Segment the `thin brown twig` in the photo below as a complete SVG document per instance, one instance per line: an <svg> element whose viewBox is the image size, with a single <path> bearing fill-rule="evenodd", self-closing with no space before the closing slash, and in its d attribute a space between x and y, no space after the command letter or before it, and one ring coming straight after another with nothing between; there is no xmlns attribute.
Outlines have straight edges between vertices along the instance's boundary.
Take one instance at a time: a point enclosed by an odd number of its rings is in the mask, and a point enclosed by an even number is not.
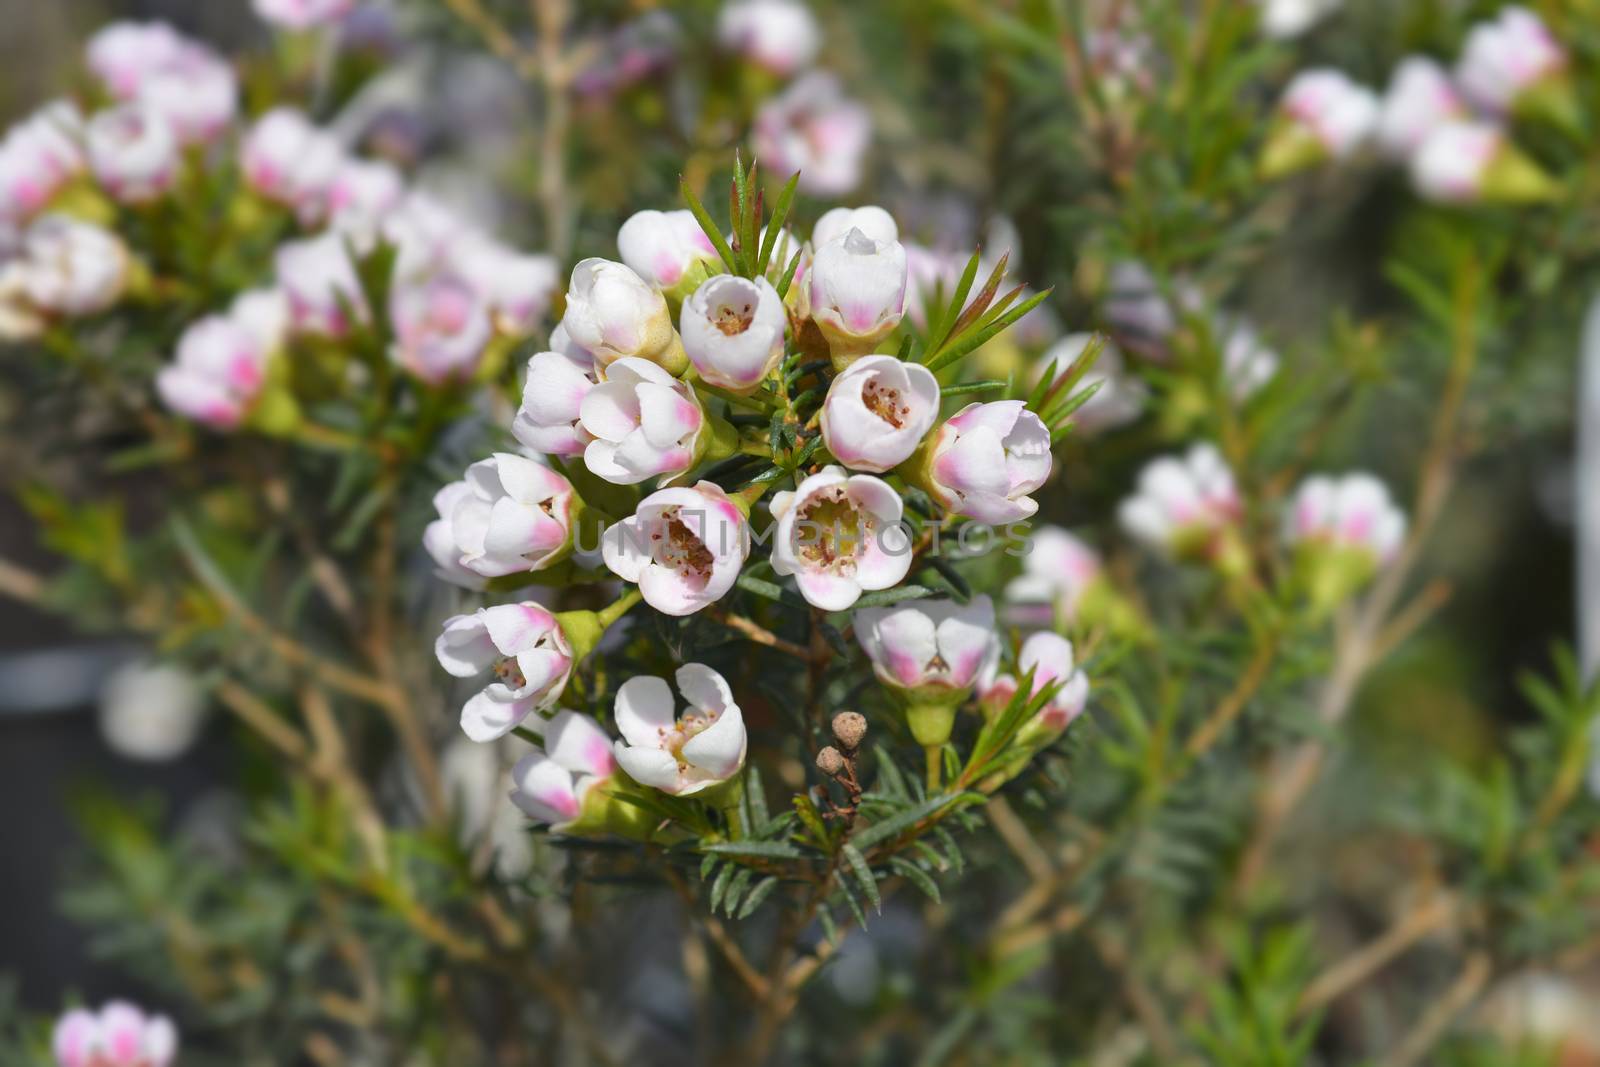
<svg viewBox="0 0 1600 1067"><path fill-rule="evenodd" d="M25 603L36 604L42 601L47 584L43 577L9 560L0 559L0 594Z"/></svg>
<svg viewBox="0 0 1600 1067"><path fill-rule="evenodd" d="M1493 973L1492 963L1488 952L1478 951L1469 956L1456 980L1422 1015L1410 1030L1379 1063L1381 1067L1409 1067L1422 1061L1463 1012L1473 1003L1489 983Z"/></svg>
<svg viewBox="0 0 1600 1067"><path fill-rule="evenodd" d="M215 693L221 703L240 718L244 723L290 759L296 761L304 760L308 751L307 743L300 733L270 706L242 685L231 680L224 680L215 687Z"/></svg>
<svg viewBox="0 0 1600 1067"><path fill-rule="evenodd" d="M1429 897L1407 912L1384 933L1323 972L1306 987L1297 1005L1297 1011L1303 1015L1316 1011L1361 984L1424 938L1449 924L1457 915L1457 904L1453 896L1438 894Z"/></svg>
<svg viewBox="0 0 1600 1067"><path fill-rule="evenodd" d="M737 631L756 643L766 646L803 660L809 663L812 659L811 651L797 643L789 641L778 636L759 624L744 616L724 611L717 611L711 616L717 621L728 627Z"/></svg>

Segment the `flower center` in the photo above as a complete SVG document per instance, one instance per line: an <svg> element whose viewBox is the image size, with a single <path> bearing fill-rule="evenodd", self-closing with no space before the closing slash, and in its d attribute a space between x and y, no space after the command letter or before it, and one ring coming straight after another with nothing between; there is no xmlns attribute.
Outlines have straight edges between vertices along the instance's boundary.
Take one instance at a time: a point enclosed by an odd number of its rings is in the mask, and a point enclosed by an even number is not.
<svg viewBox="0 0 1600 1067"><path fill-rule="evenodd" d="M755 307L753 303L747 301L739 303L725 303L716 307L710 317L712 324L726 336L735 336L748 330L753 322Z"/></svg>
<svg viewBox="0 0 1600 1067"><path fill-rule="evenodd" d="M700 536L681 519L677 506L662 511L660 526L651 534L656 562L702 582L709 579L715 560L713 553L707 548Z"/></svg>
<svg viewBox="0 0 1600 1067"><path fill-rule="evenodd" d="M493 666L493 673L502 683L515 690L520 690L527 685L526 677L514 657L506 657Z"/></svg>
<svg viewBox="0 0 1600 1067"><path fill-rule="evenodd" d="M853 570L855 561L875 527L869 515L865 514L850 500L842 486L834 486L815 494L798 515L796 546L799 555L814 566L842 571Z"/></svg>
<svg viewBox="0 0 1600 1067"><path fill-rule="evenodd" d="M682 754L682 749L687 742L713 725L719 718L719 712L707 710L702 712L696 711L687 712L670 728L662 727L658 728L659 744L661 749L671 754L678 764L680 772L688 770L688 765Z"/></svg>
<svg viewBox="0 0 1600 1067"><path fill-rule="evenodd" d="M910 412L910 406L902 403L902 398L899 390L883 385L876 379L869 379L862 389L862 400L867 409L894 428L899 429L903 427Z"/></svg>

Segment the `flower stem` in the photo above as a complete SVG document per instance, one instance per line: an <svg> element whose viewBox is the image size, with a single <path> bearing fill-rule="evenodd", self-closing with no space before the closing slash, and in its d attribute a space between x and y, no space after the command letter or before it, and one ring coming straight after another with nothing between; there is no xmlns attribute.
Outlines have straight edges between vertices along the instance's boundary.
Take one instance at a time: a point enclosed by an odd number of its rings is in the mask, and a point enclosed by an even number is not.
<svg viewBox="0 0 1600 1067"><path fill-rule="evenodd" d="M927 793L931 795L939 791L942 785L942 772L943 766L942 745L925 746L926 774Z"/></svg>
<svg viewBox="0 0 1600 1067"><path fill-rule="evenodd" d="M626 593L611 605L597 613L602 629L607 628L641 600L642 594L636 586Z"/></svg>

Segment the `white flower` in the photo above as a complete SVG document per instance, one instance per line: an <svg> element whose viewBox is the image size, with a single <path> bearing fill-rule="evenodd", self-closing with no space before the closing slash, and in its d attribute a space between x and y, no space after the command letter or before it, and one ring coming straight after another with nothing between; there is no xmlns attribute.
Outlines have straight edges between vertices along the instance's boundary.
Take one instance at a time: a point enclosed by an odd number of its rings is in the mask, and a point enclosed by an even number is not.
<svg viewBox="0 0 1600 1067"><path fill-rule="evenodd" d="M565 457L582 455L593 438L581 425L581 407L584 398L598 381L598 371L591 356L569 340L563 327L558 325L551 335L552 351L540 352L530 358L522 399L512 425L512 432L519 442L537 452Z"/></svg>
<svg viewBox="0 0 1600 1067"><path fill-rule="evenodd" d="M583 814L590 791L609 780L616 768L611 739L590 717L571 711L562 711L552 717L543 729L544 750L535 750L519 760L512 771L512 802L527 816L560 832L572 826Z"/></svg>
<svg viewBox="0 0 1600 1067"><path fill-rule="evenodd" d="M723 676L701 663L688 663L676 670L677 687L690 707L678 718L671 688L663 678L648 676L632 677L618 689L613 718L623 738L615 743L614 754L622 769L637 782L675 795L692 795L734 777L744 765L747 737L742 715Z"/></svg>
<svg viewBox="0 0 1600 1067"><path fill-rule="evenodd" d="M1511 143L1502 129L1488 122L1464 121L1447 123L1431 133L1411 161L1411 180L1421 196L1450 204L1483 201L1514 203L1546 200L1560 188L1537 164Z"/></svg>
<svg viewBox="0 0 1600 1067"><path fill-rule="evenodd" d="M1319 68L1301 72L1288 84L1281 106L1283 114L1312 136L1329 158L1342 161L1354 155L1374 132L1378 121L1379 107L1376 95L1341 72L1330 68Z"/></svg>
<svg viewBox="0 0 1600 1067"><path fill-rule="evenodd" d="M1255 327L1247 321L1237 318L1224 318L1217 324L1222 333L1222 374L1232 396L1237 400L1243 401L1263 387L1276 376L1280 361L1278 354L1263 343Z"/></svg>
<svg viewBox="0 0 1600 1067"><path fill-rule="evenodd" d="M646 602L661 613L678 617L691 614L722 598L733 586L749 551L749 538L744 515L717 485L703 481L696 486L661 489L644 498L633 515L607 530L601 545L606 566L624 580L637 583Z"/></svg>
<svg viewBox="0 0 1600 1067"><path fill-rule="evenodd" d="M326 232L317 237L286 243L280 246L275 255L276 274L280 286L288 298L292 324L297 331L341 338L353 327L351 317L364 322L370 315L358 276L342 239L336 232Z"/></svg>
<svg viewBox="0 0 1600 1067"><path fill-rule="evenodd" d="M619 358L606 369L605 380L587 391L580 403L580 426L593 439L585 446L584 461L590 471L613 484L635 484L656 475L684 473L694 462L705 419L690 387L655 364L638 358Z"/></svg>
<svg viewBox="0 0 1600 1067"><path fill-rule="evenodd" d="M1090 585L1102 577L1103 567L1099 554L1079 538L1059 527L1043 526L1032 531L1028 539L1028 552L1023 558L1023 573L1006 585L1005 599L1009 604L1021 607L1023 617L1037 619L1047 626L1054 621L1069 622L1074 618L1079 604ZM1048 606L1042 617L1026 610L1038 605Z"/></svg>
<svg viewBox="0 0 1600 1067"><path fill-rule="evenodd" d="M113 232L65 215L50 214L39 217L27 230L21 258L22 285L32 306L47 312L76 316L91 315L108 309L121 297L128 278L130 261L127 250Z"/></svg>
<svg viewBox="0 0 1600 1067"><path fill-rule="evenodd" d="M90 38L86 47L86 63L114 97L125 100L137 96L146 78L155 73L170 69L193 44L165 22L118 21L105 26Z"/></svg>
<svg viewBox="0 0 1600 1067"><path fill-rule="evenodd" d="M836 366L842 368L851 358L868 353L894 330L904 316L908 279L907 252L897 241L876 240L854 228L816 250L810 269L810 308L812 317L829 342Z"/></svg>
<svg viewBox="0 0 1600 1067"><path fill-rule="evenodd" d="M457 243L450 253L450 261L454 269L473 284L488 304L495 328L505 335L519 337L532 333L549 310L560 283L560 272L556 260L549 255L521 253L481 235L469 234Z"/></svg>
<svg viewBox="0 0 1600 1067"><path fill-rule="evenodd" d="M52 1051L58 1067L169 1067L174 1061L178 1048L178 1034L172 1022L166 1016L148 1015L128 1002L110 1000L97 1013L78 1008L62 1015L55 1024L52 1039Z"/></svg>
<svg viewBox="0 0 1600 1067"><path fill-rule="evenodd" d="M1216 551L1218 537L1238 523L1243 511L1232 473L1216 446L1204 442L1193 446L1184 457L1163 457L1149 463L1140 474L1137 493L1122 503L1117 514L1125 531L1148 546L1177 557L1208 557Z"/></svg>
<svg viewBox="0 0 1600 1067"><path fill-rule="evenodd" d="M751 280L727 274L715 276L702 283L684 303L680 317L682 343L687 356L704 382L740 393L752 392L772 371L783 356L788 319L783 302L770 282L763 278Z"/></svg>
<svg viewBox="0 0 1600 1067"><path fill-rule="evenodd" d="M170 189L176 180L180 163L180 148L172 126L149 106L131 102L100 112L91 119L86 130L86 146L90 167L96 179L114 199L127 203L142 203L155 199Z"/></svg>
<svg viewBox="0 0 1600 1067"><path fill-rule="evenodd" d="M497 452L493 457L468 466L463 481L447 486L434 498L443 522L448 523L448 541L444 529L431 524L424 540L445 576L453 581L458 568L486 579L541 570L563 559L572 545L576 500L571 484L557 471L524 456Z"/></svg>
<svg viewBox="0 0 1600 1067"><path fill-rule="evenodd" d="M895 242L899 240L898 225L890 213L881 207L870 205L854 209L841 207L828 210L815 224L812 234L813 247L821 248L838 238L843 237L855 228L874 241Z"/></svg>
<svg viewBox="0 0 1600 1067"><path fill-rule="evenodd" d="M796 79L784 92L762 104L756 113L752 137L757 155L772 173L787 174L800 171L799 190L811 194L826 196L847 193L860 183L863 158L871 139L871 120L864 106L845 97L834 75L814 70Z"/></svg>
<svg viewBox="0 0 1600 1067"><path fill-rule="evenodd" d="M358 252L367 253L375 247L385 221L403 202L405 195L404 181L399 171L388 162L347 159L342 161L327 189L326 206L330 227L347 236Z"/></svg>
<svg viewBox="0 0 1600 1067"><path fill-rule="evenodd" d="M157 373L156 388L167 406L191 419L220 430L234 429L245 418L265 383L269 360L278 343L262 337L232 315L211 315L195 321L180 337L174 362Z"/></svg>
<svg viewBox="0 0 1600 1067"><path fill-rule="evenodd" d="M474 488L464 480L448 483L439 489L432 499L437 517L425 527L422 540L425 549L435 564L435 575L445 581L463 588L480 591L486 588L488 579L462 564L463 550L455 535L454 515L458 507L471 504L475 499Z"/></svg>
<svg viewBox="0 0 1600 1067"><path fill-rule="evenodd" d="M917 691L918 699L964 697L1001 650L993 605L988 596L979 596L964 605L951 600L918 599L887 608L859 609L853 614L854 631L880 682L897 690Z"/></svg>
<svg viewBox="0 0 1600 1067"><path fill-rule="evenodd" d="M345 17L354 8L355 0L253 0L254 10L260 18L292 30L305 30L334 23Z"/></svg>
<svg viewBox="0 0 1600 1067"><path fill-rule="evenodd" d="M821 34L814 17L806 6L796 0L729 0L720 11L717 26L718 41L724 47L779 76L788 76L808 66L820 48Z"/></svg>
<svg viewBox="0 0 1600 1067"><path fill-rule="evenodd" d="M660 211L646 210L633 214L620 228L617 239L620 259L640 277L664 291L676 289L698 265L713 265L719 258L709 237L689 210Z"/></svg>
<svg viewBox="0 0 1600 1067"><path fill-rule="evenodd" d="M1054 632L1042 631L1028 636L1018 655L1017 672L1024 675L1032 669L1033 675L1030 698L1035 697L1051 684L1060 683L1060 687L1036 715L1034 723L1050 735L1062 731L1084 710L1089 690L1088 678L1074 666L1074 650L1071 642ZM981 700L993 709L1000 710L1010 703L1019 688L1018 677L1011 675L998 675L991 668L990 677L981 683Z"/></svg>
<svg viewBox="0 0 1600 1067"><path fill-rule="evenodd" d="M1050 429L1020 400L970 404L954 415L939 429L929 454L924 486L945 509L993 525L1017 522L1037 512L1037 503L1028 495L1043 485L1053 466Z"/></svg>
<svg viewBox="0 0 1600 1067"><path fill-rule="evenodd" d="M441 666L454 677L470 678L492 669L498 679L467 701L461 712L461 725L468 738L484 743L505 736L535 713L552 708L564 690L573 665L573 651L554 614L532 601L483 608L472 614L448 618L434 648ZM543 727L543 721L536 716L530 726L536 733Z"/></svg>
<svg viewBox="0 0 1600 1067"><path fill-rule="evenodd" d="M257 193L266 198L293 208L304 223L314 222L326 214L328 193L345 161L343 149L333 136L316 128L302 112L288 107L277 107L263 115L248 131L241 148L241 164L246 180Z"/></svg>
<svg viewBox="0 0 1600 1067"><path fill-rule="evenodd" d="M44 208L67 181L82 171L86 164L83 146L84 122L75 105L64 101L57 101L42 108L10 130L0 144L0 222L20 223Z"/></svg>
<svg viewBox="0 0 1600 1067"><path fill-rule="evenodd" d="M1093 435L1124 425L1138 418L1146 406L1149 392L1143 381L1128 370L1122 351L1110 342L1104 342L1094 364L1079 380L1074 390L1080 392L1098 384L1099 388L1071 417L1075 433ZM1087 333L1076 333L1063 338L1043 354L1038 365L1047 373L1064 376L1082 354L1094 335Z"/></svg>
<svg viewBox="0 0 1600 1067"><path fill-rule="evenodd" d="M1257 0L1257 6L1261 9L1260 20L1261 29L1266 36L1276 39L1287 39L1299 36L1342 4L1342 0Z"/></svg>
<svg viewBox="0 0 1600 1067"><path fill-rule="evenodd" d="M776 493L769 506L777 524L771 556L772 567L778 575L794 575L801 594L810 604L827 611L843 611L853 606L863 592L891 588L907 575L913 557L910 537L902 521L904 504L889 484L869 475L849 475L842 467L830 466L802 481L796 490Z"/></svg>
<svg viewBox="0 0 1600 1067"><path fill-rule="evenodd" d="M591 257L578 263L572 271L563 323L572 340L590 352L603 367L621 358L630 357L662 364L670 372L680 371L686 362L664 296L626 265Z"/></svg>
<svg viewBox="0 0 1600 1067"><path fill-rule="evenodd" d="M872 355L853 362L830 383L819 424L828 451L849 469L885 473L909 458L932 427L939 414L941 391L936 377L923 365L904 362L890 355Z"/></svg>
<svg viewBox="0 0 1600 1067"><path fill-rule="evenodd" d="M1379 143L1388 157L1401 162L1411 159L1430 134L1444 124L1466 117L1467 109L1445 70L1431 58L1411 55L1401 62L1394 72L1383 100L1377 135Z"/></svg>
<svg viewBox="0 0 1600 1067"><path fill-rule="evenodd" d="M1456 68L1457 80L1466 96L1481 108L1500 113L1511 111L1523 93L1542 81L1560 75L1567 65L1567 53L1536 14L1521 5L1502 8L1496 20L1477 24L1468 35Z"/></svg>
<svg viewBox="0 0 1600 1067"><path fill-rule="evenodd" d="M1181 325L1181 315L1197 311L1202 303L1200 295L1191 283L1179 282L1173 286L1174 298L1170 300L1148 268L1137 262L1125 261L1115 265L1111 270L1104 299L1103 312L1108 325L1124 348L1149 359L1164 361L1170 358L1170 341Z"/></svg>
<svg viewBox="0 0 1600 1067"><path fill-rule="evenodd" d="M149 72L142 78L137 94L137 100L170 123L179 141L185 144L208 144L218 139L233 123L238 111L238 82L234 71L228 63L204 46L188 43L171 62Z"/></svg>
<svg viewBox="0 0 1600 1067"><path fill-rule="evenodd" d="M1404 539L1406 527L1405 515L1393 503L1386 486L1374 476L1360 472L1337 478L1315 476L1306 479L1297 490L1285 519L1284 538L1291 545L1330 545L1369 555L1374 566L1390 562L1398 552Z"/></svg>
<svg viewBox="0 0 1600 1067"><path fill-rule="evenodd" d="M487 305L478 291L464 279L443 272L420 282L404 282L394 286L390 298L390 317L396 341L394 351L395 360L423 381L432 384L470 379L494 333Z"/></svg>
<svg viewBox="0 0 1600 1067"><path fill-rule="evenodd" d="M102 684L99 696L99 724L101 735L112 750L127 759L161 763L175 759L190 749L200 734L206 710L205 695L192 675L174 665L136 659L118 668Z"/></svg>

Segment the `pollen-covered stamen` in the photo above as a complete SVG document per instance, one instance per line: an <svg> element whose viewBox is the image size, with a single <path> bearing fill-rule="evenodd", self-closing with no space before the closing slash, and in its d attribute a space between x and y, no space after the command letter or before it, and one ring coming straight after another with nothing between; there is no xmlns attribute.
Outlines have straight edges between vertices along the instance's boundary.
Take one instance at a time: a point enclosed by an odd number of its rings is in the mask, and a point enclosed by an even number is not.
<svg viewBox="0 0 1600 1067"><path fill-rule="evenodd" d="M842 486L834 486L814 494L798 514L796 548L800 556L816 567L830 569L845 576L854 573L856 561L875 529L874 519L855 505Z"/></svg>
<svg viewBox="0 0 1600 1067"><path fill-rule="evenodd" d="M706 730L718 720L720 712L712 710L701 712L689 712L682 716L672 728L658 727L661 748L671 754L676 761L681 772L688 770L689 765L682 754L683 747L694 737Z"/></svg>
<svg viewBox="0 0 1600 1067"><path fill-rule="evenodd" d="M712 574L715 558L702 539L680 516L680 508L674 506L663 509L651 535L653 556L657 562L701 583L708 581Z"/></svg>
<svg viewBox="0 0 1600 1067"><path fill-rule="evenodd" d="M724 335L735 336L744 332L750 328L755 316L756 305L752 300L718 304L711 311L710 317L713 325Z"/></svg>
<svg viewBox="0 0 1600 1067"><path fill-rule="evenodd" d="M862 402L867 409L896 429L902 428L911 412L910 404L905 403L899 390L883 385L875 378L867 381L862 389Z"/></svg>
<svg viewBox="0 0 1600 1067"><path fill-rule="evenodd" d="M514 657L507 657L497 662L493 668L494 675L503 683L512 689L519 690L525 688L527 684L526 677Z"/></svg>

